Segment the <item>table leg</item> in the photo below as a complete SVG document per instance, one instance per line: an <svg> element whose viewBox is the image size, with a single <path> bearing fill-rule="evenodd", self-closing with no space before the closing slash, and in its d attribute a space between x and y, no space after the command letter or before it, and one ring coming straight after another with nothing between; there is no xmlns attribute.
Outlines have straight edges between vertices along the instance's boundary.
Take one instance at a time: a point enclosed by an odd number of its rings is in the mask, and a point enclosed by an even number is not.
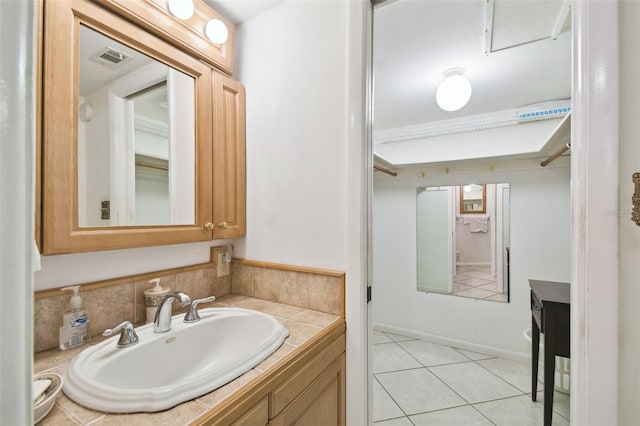
<svg viewBox="0 0 640 426"><path fill-rule="evenodd" d="M540 332L539 328L535 319L532 314L531 322L532 321L532 361L531 359L532 367L531 372L532 396L531 394L532 401L537 401L537 386L538 376L539 354L539 348Z"/></svg>
<svg viewBox="0 0 640 426"><path fill-rule="evenodd" d="M555 362L555 357L556 337L554 327L546 327L550 330L545 330L544 364L544 426L551 426L553 409L554 384Z"/></svg>

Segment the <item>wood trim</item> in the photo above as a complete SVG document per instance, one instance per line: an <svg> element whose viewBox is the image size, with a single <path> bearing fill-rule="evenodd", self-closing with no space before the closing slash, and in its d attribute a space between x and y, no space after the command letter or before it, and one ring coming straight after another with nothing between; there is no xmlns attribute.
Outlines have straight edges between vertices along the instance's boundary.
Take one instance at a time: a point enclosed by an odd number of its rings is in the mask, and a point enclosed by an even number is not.
<svg viewBox="0 0 640 426"><path fill-rule="evenodd" d="M346 328L344 322L336 322L327 328L324 332L307 342L295 351L278 361L271 372L260 376L253 380L228 398L220 405L191 422L191 426L202 425L212 425L229 424L256 404L277 386L282 383L324 350L332 342L337 339L345 340L345 332Z"/></svg>
<svg viewBox="0 0 640 426"><path fill-rule="evenodd" d="M307 364L294 373L294 374L270 393L269 417L272 418L278 415L292 402L341 354L345 352L345 340L336 339L332 342L320 353Z"/></svg>
<svg viewBox="0 0 640 426"><path fill-rule="evenodd" d="M211 260L210 262L162 270L109 279L81 284L83 291L93 290L137 281L144 281L155 278L201 269L217 266ZM33 300L36 300L63 295L69 295L68 291L62 291L60 286L57 288L35 291Z"/></svg>
<svg viewBox="0 0 640 426"><path fill-rule="evenodd" d="M243 414L240 418L233 422L231 426L248 426L267 425L269 421L268 418L268 397L265 396L262 400L253 407Z"/></svg>
<svg viewBox="0 0 640 426"><path fill-rule="evenodd" d="M42 139L42 98L43 64L43 56L44 48L43 44L44 24L44 4L43 0L39 0L35 2L36 4L36 30L38 35L36 38L36 74L35 121L35 195L34 206L35 212L34 221L34 239L40 252L42 252L42 232L41 228L42 220Z"/></svg>
<svg viewBox="0 0 640 426"><path fill-rule="evenodd" d="M237 258L233 258L231 263L267 268L296 272L301 272L322 275L337 277L345 277L345 273L340 271L318 268L283 264L260 261Z"/></svg>
<svg viewBox="0 0 640 426"><path fill-rule="evenodd" d="M86 0L63 1L47 0L44 4L44 29L43 136L42 142L43 152L42 229L44 254L56 254L182 243L210 240L212 233L203 228L204 224L211 221L211 92L211 70L207 65L171 46L145 31ZM78 228L77 185L77 114L78 90L76 82L78 77L76 45L80 23L141 51L149 56L195 78L196 108L196 224L190 225L155 227L150 226L128 227Z"/></svg>
<svg viewBox="0 0 640 426"><path fill-rule="evenodd" d="M178 47L182 50L230 75L232 75L234 34L235 28L233 24L216 11L210 7L202 0L193 0L196 11L193 17L187 21L183 21L172 16L166 6L167 0L95 0L101 5L114 11L166 41ZM228 40L223 45L218 45L211 42L203 35L204 24L210 19L217 19L225 23L229 32Z"/></svg>
<svg viewBox="0 0 640 426"><path fill-rule="evenodd" d="M214 131L213 150L213 222L215 227L213 233L215 239L226 239L242 237L246 232L246 124L245 89L243 85L219 73L214 73L213 78L212 94L214 103L213 110Z"/></svg>

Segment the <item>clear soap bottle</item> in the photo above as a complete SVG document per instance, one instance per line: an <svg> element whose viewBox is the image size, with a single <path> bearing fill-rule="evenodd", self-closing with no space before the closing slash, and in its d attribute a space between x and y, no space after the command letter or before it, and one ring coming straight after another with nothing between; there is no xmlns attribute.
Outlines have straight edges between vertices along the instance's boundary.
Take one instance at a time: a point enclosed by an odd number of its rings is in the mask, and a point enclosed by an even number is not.
<svg viewBox="0 0 640 426"><path fill-rule="evenodd" d="M79 285L62 288L62 290L72 290L74 294L69 303L69 307L65 312L62 319L62 325L59 332L59 348L62 350L67 350L86 343L90 340L89 327L89 319L88 312L83 308L82 299L79 295Z"/></svg>

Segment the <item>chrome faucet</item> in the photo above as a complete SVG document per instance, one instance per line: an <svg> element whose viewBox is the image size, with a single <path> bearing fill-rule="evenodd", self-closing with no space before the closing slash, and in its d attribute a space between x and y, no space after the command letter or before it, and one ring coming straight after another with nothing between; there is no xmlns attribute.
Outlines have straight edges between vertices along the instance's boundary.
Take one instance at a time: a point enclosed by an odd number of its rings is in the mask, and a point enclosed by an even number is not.
<svg viewBox="0 0 640 426"><path fill-rule="evenodd" d="M178 300L181 306L186 306L190 304L191 300L189 296L182 292L176 292L174 293L170 293L164 296L161 300L155 316L153 330L156 333L162 333L167 332L171 329L172 309L173 300Z"/></svg>
<svg viewBox="0 0 640 426"><path fill-rule="evenodd" d="M129 321L125 321L111 329L107 329L103 332L102 336L110 336L120 332L120 337L116 347L123 348L128 347L137 344L139 339L131 322Z"/></svg>
<svg viewBox="0 0 640 426"><path fill-rule="evenodd" d="M201 303L205 303L212 302L216 300L215 296L210 296L205 298L193 300L190 305L184 318L184 323L192 323L197 322L201 319L198 313L197 309L197 305Z"/></svg>

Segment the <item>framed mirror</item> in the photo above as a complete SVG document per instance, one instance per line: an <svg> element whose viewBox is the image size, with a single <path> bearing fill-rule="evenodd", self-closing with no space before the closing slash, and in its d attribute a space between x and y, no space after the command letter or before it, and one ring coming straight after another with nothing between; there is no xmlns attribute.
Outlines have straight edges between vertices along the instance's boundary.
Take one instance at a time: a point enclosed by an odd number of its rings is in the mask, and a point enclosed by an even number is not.
<svg viewBox="0 0 640 426"><path fill-rule="evenodd" d="M417 287L420 291L441 293L464 297L503 302L509 302L510 188L508 183L478 185L483 195L484 214L467 215L458 213L463 211L462 205L465 201L464 192L467 185L455 186L421 187L417 189L417 245Z"/></svg>
<svg viewBox="0 0 640 426"><path fill-rule="evenodd" d="M458 190L460 199L459 206L459 214L486 214L486 185L470 184L459 186Z"/></svg>
<svg viewBox="0 0 640 426"><path fill-rule="evenodd" d="M45 255L210 240L212 236L210 226L212 210L212 70L207 65L90 1L64 2L45 2L43 81L42 198L43 205L42 250Z"/></svg>

